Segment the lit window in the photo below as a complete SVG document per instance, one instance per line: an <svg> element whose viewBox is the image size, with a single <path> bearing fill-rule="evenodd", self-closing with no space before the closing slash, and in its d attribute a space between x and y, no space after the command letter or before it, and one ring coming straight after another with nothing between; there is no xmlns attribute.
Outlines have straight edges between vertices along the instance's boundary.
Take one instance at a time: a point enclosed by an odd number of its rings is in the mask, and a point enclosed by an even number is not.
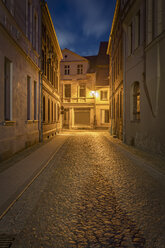
<svg viewBox="0 0 165 248"><path fill-rule="evenodd" d="M80 84L80 88L79 95L81 97L86 97L86 88L85 84Z"/></svg>
<svg viewBox="0 0 165 248"><path fill-rule="evenodd" d="M139 82L135 82L133 86L133 120L140 120L140 87Z"/></svg>
<svg viewBox="0 0 165 248"><path fill-rule="evenodd" d="M101 91L100 94L100 100L103 101L107 101L108 99L108 92L106 91Z"/></svg>
<svg viewBox="0 0 165 248"><path fill-rule="evenodd" d="M65 70L64 71L65 75L69 75L70 73L70 65L65 65L64 68Z"/></svg>
<svg viewBox="0 0 165 248"><path fill-rule="evenodd" d="M83 74L83 66L84 65L81 64L77 65L77 74Z"/></svg>

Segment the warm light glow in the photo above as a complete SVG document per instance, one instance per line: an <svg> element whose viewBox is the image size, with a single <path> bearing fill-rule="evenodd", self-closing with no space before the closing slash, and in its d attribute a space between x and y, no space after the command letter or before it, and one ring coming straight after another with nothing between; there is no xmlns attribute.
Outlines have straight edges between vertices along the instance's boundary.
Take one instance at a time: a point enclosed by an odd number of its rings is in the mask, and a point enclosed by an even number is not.
<svg viewBox="0 0 165 248"><path fill-rule="evenodd" d="M92 91L91 90L90 95L97 98L99 95L100 94L96 91Z"/></svg>

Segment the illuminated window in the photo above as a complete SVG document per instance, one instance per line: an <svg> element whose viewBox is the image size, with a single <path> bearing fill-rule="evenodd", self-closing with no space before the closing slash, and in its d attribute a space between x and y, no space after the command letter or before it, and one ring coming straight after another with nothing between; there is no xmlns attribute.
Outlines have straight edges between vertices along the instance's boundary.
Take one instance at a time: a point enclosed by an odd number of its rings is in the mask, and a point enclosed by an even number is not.
<svg viewBox="0 0 165 248"><path fill-rule="evenodd" d="M133 120L140 120L140 87L139 82L135 82L133 86Z"/></svg>
<svg viewBox="0 0 165 248"><path fill-rule="evenodd" d="M83 74L83 66L84 65L81 64L77 65L77 74Z"/></svg>
<svg viewBox="0 0 165 248"><path fill-rule="evenodd" d="M84 84L80 84L79 92L79 96L82 97L86 97L86 85Z"/></svg>
<svg viewBox="0 0 165 248"><path fill-rule="evenodd" d="M108 92L106 91L101 91L100 94L100 100L103 101L107 101L108 99Z"/></svg>
<svg viewBox="0 0 165 248"><path fill-rule="evenodd" d="M71 96L71 84L66 84L64 85L65 89L65 93L64 91L65 94L65 98L66 97L70 98Z"/></svg>
<svg viewBox="0 0 165 248"><path fill-rule="evenodd" d="M64 68L65 69L64 72L65 75L69 75L70 73L70 65L65 65Z"/></svg>

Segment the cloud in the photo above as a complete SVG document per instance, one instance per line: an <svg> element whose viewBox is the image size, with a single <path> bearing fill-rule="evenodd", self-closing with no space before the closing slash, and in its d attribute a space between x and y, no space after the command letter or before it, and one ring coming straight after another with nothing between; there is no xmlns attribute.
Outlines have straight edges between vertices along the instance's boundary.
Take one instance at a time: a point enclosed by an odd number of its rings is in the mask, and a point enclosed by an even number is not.
<svg viewBox="0 0 165 248"><path fill-rule="evenodd" d="M71 32L70 32L66 30L62 30L56 29L56 32L58 40L59 43L61 48L64 49L62 48L66 48L71 45L74 44L75 40L76 42L76 35Z"/></svg>
<svg viewBox="0 0 165 248"><path fill-rule="evenodd" d="M83 34L87 36L87 37L91 35L96 36L94 37L98 38L106 32L108 32L107 31L109 27L110 19L108 15L106 14L108 13L107 8L111 7L109 6L111 5L107 3L110 1L94 0L74 0L71 2L75 4L73 5L76 9L76 14L81 18L82 22L82 26Z"/></svg>

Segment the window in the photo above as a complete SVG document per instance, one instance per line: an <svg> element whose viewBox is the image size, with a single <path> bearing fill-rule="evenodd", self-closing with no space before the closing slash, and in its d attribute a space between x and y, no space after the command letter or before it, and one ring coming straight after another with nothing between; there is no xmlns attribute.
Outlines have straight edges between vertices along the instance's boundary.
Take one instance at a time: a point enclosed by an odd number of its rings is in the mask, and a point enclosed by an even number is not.
<svg viewBox="0 0 165 248"><path fill-rule="evenodd" d="M133 24L131 23L128 27L128 56L132 54L133 48Z"/></svg>
<svg viewBox="0 0 165 248"><path fill-rule="evenodd" d="M140 120L140 87L139 82L135 82L133 85L133 120Z"/></svg>
<svg viewBox="0 0 165 248"><path fill-rule="evenodd" d="M5 69L4 74L5 74L4 83L4 119L7 120L12 120L12 75L13 71L12 70L13 66L11 61L10 61L6 58L5 57L4 66L4 71Z"/></svg>
<svg viewBox="0 0 165 248"><path fill-rule="evenodd" d="M103 101L107 101L108 99L108 92L106 91L101 91L100 94L100 100Z"/></svg>
<svg viewBox="0 0 165 248"><path fill-rule="evenodd" d="M101 110L101 122L102 124L109 123L109 110Z"/></svg>
<svg viewBox="0 0 165 248"><path fill-rule="evenodd" d="M140 9L135 17L135 48L137 48L140 44Z"/></svg>
<svg viewBox="0 0 165 248"><path fill-rule="evenodd" d="M27 36L30 41L31 41L31 26L32 20L31 22L32 12L32 8L31 1L28 1L27 8Z"/></svg>
<svg viewBox="0 0 165 248"><path fill-rule="evenodd" d="M64 68L65 70L64 71L65 75L69 75L70 73L70 65L65 65Z"/></svg>
<svg viewBox="0 0 165 248"><path fill-rule="evenodd" d="M48 122L50 122L50 99L48 99Z"/></svg>
<svg viewBox="0 0 165 248"><path fill-rule="evenodd" d="M30 120L31 118L31 79L28 75L27 77L27 120Z"/></svg>
<svg viewBox="0 0 165 248"><path fill-rule="evenodd" d="M71 96L71 84L65 84L64 88L65 86L65 97L66 97L70 98Z"/></svg>
<svg viewBox="0 0 165 248"><path fill-rule="evenodd" d="M79 90L79 96L82 97L86 97L86 85L84 84L80 84L80 90L79 88L80 92Z"/></svg>
<svg viewBox="0 0 165 248"><path fill-rule="evenodd" d="M34 25L33 36L33 46L35 50L38 50L37 41L38 43L38 18L36 12L34 15L34 22L33 27Z"/></svg>
<svg viewBox="0 0 165 248"><path fill-rule="evenodd" d="M56 102L54 105L54 120L56 123L57 117L57 115L56 117L57 113L56 108Z"/></svg>
<svg viewBox="0 0 165 248"><path fill-rule="evenodd" d="M37 120L37 83L38 82L34 81L34 120Z"/></svg>
<svg viewBox="0 0 165 248"><path fill-rule="evenodd" d="M52 114L52 123L54 119L53 116L54 112L53 105L54 107L53 102L52 100L52 110L51 108L52 112L51 110Z"/></svg>
<svg viewBox="0 0 165 248"><path fill-rule="evenodd" d="M45 122L45 96L43 96L43 122Z"/></svg>
<svg viewBox="0 0 165 248"><path fill-rule="evenodd" d="M83 74L83 66L84 65L81 64L77 65L77 74Z"/></svg>

